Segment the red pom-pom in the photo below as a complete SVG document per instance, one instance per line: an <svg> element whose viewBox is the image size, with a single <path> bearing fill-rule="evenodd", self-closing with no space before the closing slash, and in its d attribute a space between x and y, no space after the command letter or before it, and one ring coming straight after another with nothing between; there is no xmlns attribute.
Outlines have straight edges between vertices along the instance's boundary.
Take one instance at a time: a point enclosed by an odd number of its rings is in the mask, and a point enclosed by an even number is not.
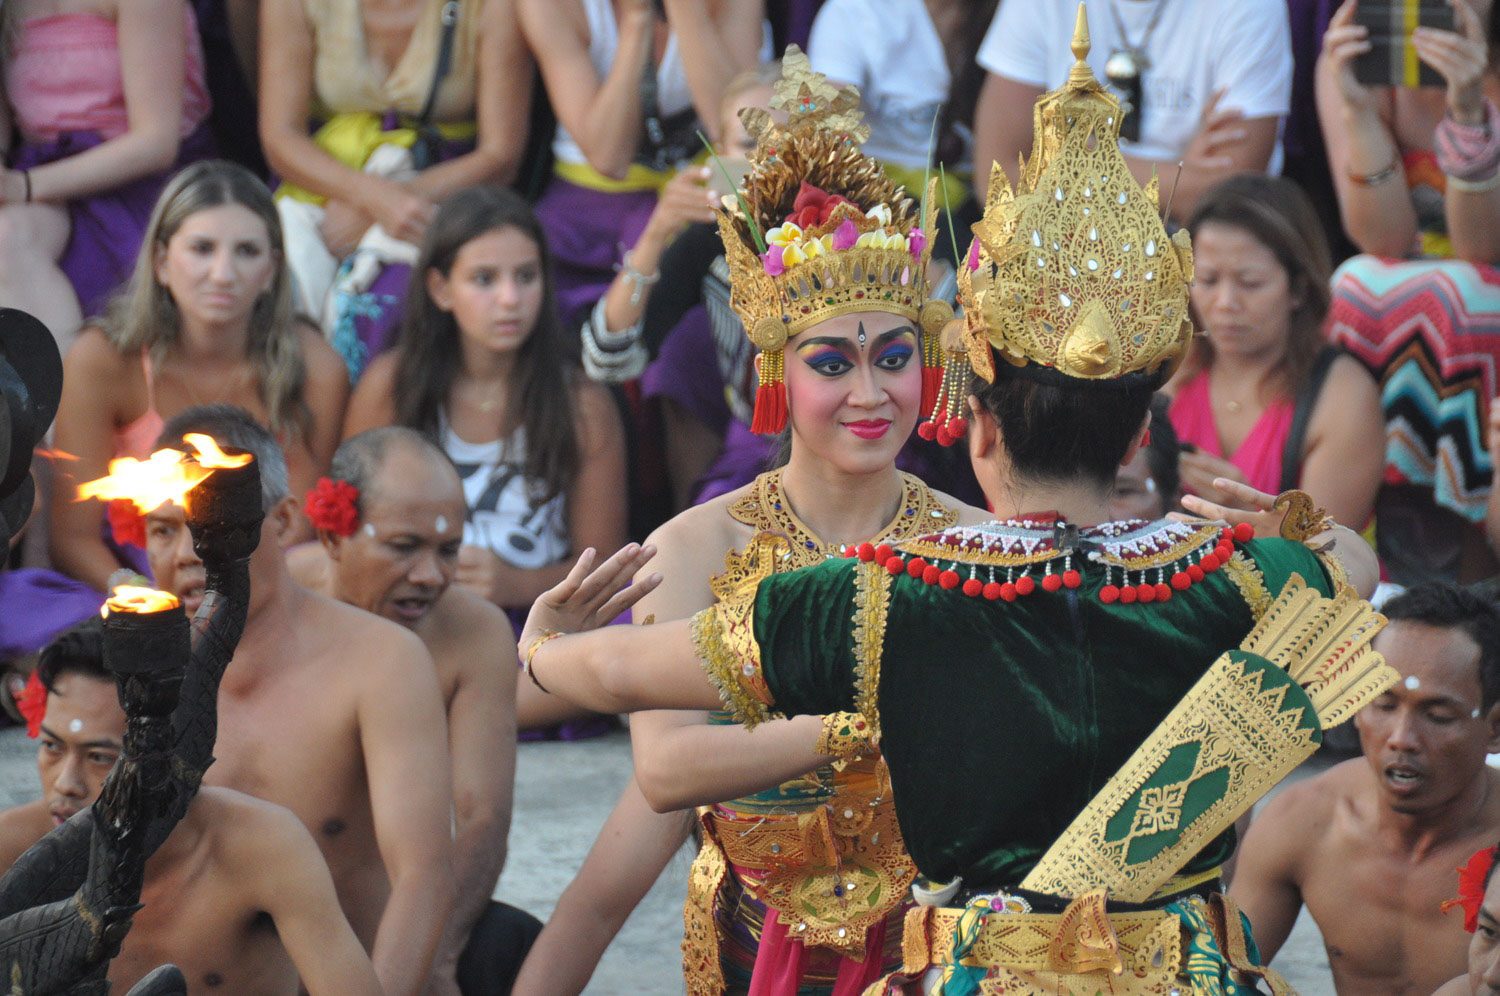
<svg viewBox="0 0 1500 996"><path fill-rule="evenodd" d="M339 536L346 537L355 533L359 520L357 502L359 494L358 489L345 480L335 480L325 476L320 478L314 488L307 493L304 508L307 517L315 528Z"/></svg>
<svg viewBox="0 0 1500 996"><path fill-rule="evenodd" d="M906 567L907 573L914 578L920 578L923 574L927 566L926 561L920 557L916 557L908 561Z"/></svg>
<svg viewBox="0 0 1500 996"><path fill-rule="evenodd" d="M969 578L963 582L962 587L963 594L969 597L977 597L982 593L984 584L976 578Z"/></svg>
<svg viewBox="0 0 1500 996"><path fill-rule="evenodd" d="M1198 566L1205 574L1217 571L1222 564L1216 553L1209 553L1202 558Z"/></svg>
<svg viewBox="0 0 1500 996"><path fill-rule="evenodd" d="M967 422L965 418L961 416L956 416L948 420L947 427L950 433L955 439L961 438L966 434L967 428Z"/></svg>
<svg viewBox="0 0 1500 996"><path fill-rule="evenodd" d="M1216 554L1221 563L1227 562L1234 552L1232 543L1225 541L1217 545L1215 549Z"/></svg>
<svg viewBox="0 0 1500 996"><path fill-rule="evenodd" d="M1103 585L1099 592L1099 600L1105 604L1111 604L1120 599L1121 595L1120 587L1110 584Z"/></svg>
<svg viewBox="0 0 1500 996"><path fill-rule="evenodd" d="M984 585L982 593L984 598L991 601L1001 599L1002 587L1001 583L992 581Z"/></svg>
<svg viewBox="0 0 1500 996"><path fill-rule="evenodd" d="M1203 581L1205 574L1205 570L1200 566L1195 564L1190 566L1186 569L1186 573L1192 583L1197 583Z"/></svg>
<svg viewBox="0 0 1500 996"><path fill-rule="evenodd" d="M917 433L921 439L929 442L936 440L937 430L937 425L933 422L928 420L920 423L917 427Z"/></svg>
<svg viewBox="0 0 1500 996"><path fill-rule="evenodd" d="M938 579L941 587L946 590L951 590L955 588L959 585L960 581L959 575L953 570L946 570L941 572Z"/></svg>
<svg viewBox="0 0 1500 996"><path fill-rule="evenodd" d="M1007 581L1001 584L1001 589L1000 594L1002 599L1008 602L1014 602L1018 596L1016 585L1012 582Z"/></svg>
<svg viewBox="0 0 1500 996"><path fill-rule="evenodd" d="M942 447L949 447L953 445L955 441L955 437L945 424L936 431L936 440Z"/></svg>
<svg viewBox="0 0 1500 996"><path fill-rule="evenodd" d="M1062 576L1064 585L1071 589L1077 589L1081 584L1081 576L1079 572L1073 568L1064 572Z"/></svg>
<svg viewBox="0 0 1500 996"><path fill-rule="evenodd" d="M932 585L938 583L941 572L937 566L929 564L923 571L922 576L922 580L925 584Z"/></svg>
<svg viewBox="0 0 1500 996"><path fill-rule="evenodd" d="M841 551L841 555L845 558L852 558L857 557L857 548L851 545L845 545Z"/></svg>
<svg viewBox="0 0 1500 996"><path fill-rule="evenodd" d="M16 698L15 706L26 722L28 737L35 738L39 736L46 709L47 691L36 671L32 671L21 694Z"/></svg>
<svg viewBox="0 0 1500 996"><path fill-rule="evenodd" d="M1188 589L1193 582L1190 576L1185 571L1178 571L1171 576L1170 583L1173 588L1179 591L1184 591Z"/></svg>
<svg viewBox="0 0 1500 996"><path fill-rule="evenodd" d="M1056 574L1048 574L1043 577L1041 584L1044 590L1049 593L1058 591L1063 586L1063 580L1061 576Z"/></svg>
<svg viewBox="0 0 1500 996"><path fill-rule="evenodd" d="M1122 604L1132 604L1137 601L1138 593L1135 587L1127 584L1121 587L1119 591L1119 602Z"/></svg>
<svg viewBox="0 0 1500 996"><path fill-rule="evenodd" d="M1017 591L1020 595L1025 596L1032 594L1036 588L1035 581L1028 575L1023 575L1016 580L1015 584Z"/></svg>
<svg viewBox="0 0 1500 996"><path fill-rule="evenodd" d="M890 545L883 543L875 547L874 554L876 560L883 563L890 559L894 555L894 550Z"/></svg>
<svg viewBox="0 0 1500 996"><path fill-rule="evenodd" d="M864 562L871 562L875 560L876 552L872 544L866 542L860 544L857 549L859 559Z"/></svg>
<svg viewBox="0 0 1500 996"><path fill-rule="evenodd" d="M1245 543L1253 539L1255 534L1254 528L1249 522L1241 522L1234 527L1233 532L1233 538L1240 543Z"/></svg>
<svg viewBox="0 0 1500 996"><path fill-rule="evenodd" d="M1155 586L1156 600L1160 602L1168 601L1172 598L1173 594L1171 587L1167 583L1158 582Z"/></svg>
<svg viewBox="0 0 1500 996"><path fill-rule="evenodd" d="M893 576L897 576L906 572L906 566L903 560L898 556L893 555L884 561L884 568Z"/></svg>
<svg viewBox="0 0 1500 996"><path fill-rule="evenodd" d="M145 518L131 499L114 499L107 505L107 517L114 541L120 545L132 545L143 548L146 546Z"/></svg>
<svg viewBox="0 0 1500 996"><path fill-rule="evenodd" d="M1155 601L1157 594L1155 586L1147 583L1142 583L1136 587L1137 598L1140 603L1150 603Z"/></svg>

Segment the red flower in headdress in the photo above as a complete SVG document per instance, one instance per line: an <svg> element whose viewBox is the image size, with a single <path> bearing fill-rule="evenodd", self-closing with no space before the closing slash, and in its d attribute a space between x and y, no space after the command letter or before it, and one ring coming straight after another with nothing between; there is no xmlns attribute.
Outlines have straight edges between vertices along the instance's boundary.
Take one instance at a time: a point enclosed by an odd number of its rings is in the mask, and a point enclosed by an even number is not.
<svg viewBox="0 0 1500 996"><path fill-rule="evenodd" d="M24 689L15 702L16 707L26 722L28 737L35 738L39 736L46 708L47 690L34 670L29 677Z"/></svg>
<svg viewBox="0 0 1500 996"><path fill-rule="evenodd" d="M325 476L320 478L315 487L308 492L304 507L306 515L315 528L346 537L352 535L358 526L359 516L357 505L358 489L347 481L335 480Z"/></svg>
<svg viewBox="0 0 1500 996"><path fill-rule="evenodd" d="M802 180L793 205L793 212L786 220L805 230L828 222L834 209L840 204L852 203L840 195L831 194Z"/></svg>
<svg viewBox="0 0 1500 996"><path fill-rule="evenodd" d="M131 499L115 499L110 502L107 508L107 517L115 543L121 545L134 545L142 548L146 547L146 536L145 519Z"/></svg>
<svg viewBox="0 0 1500 996"><path fill-rule="evenodd" d="M1486 888L1486 882L1496 858L1497 847L1487 846L1474 853L1462 868L1457 869L1459 880L1459 896L1445 901L1439 906L1443 913L1455 907L1462 907L1465 915L1464 929L1471 934L1477 930L1479 910L1482 904Z"/></svg>

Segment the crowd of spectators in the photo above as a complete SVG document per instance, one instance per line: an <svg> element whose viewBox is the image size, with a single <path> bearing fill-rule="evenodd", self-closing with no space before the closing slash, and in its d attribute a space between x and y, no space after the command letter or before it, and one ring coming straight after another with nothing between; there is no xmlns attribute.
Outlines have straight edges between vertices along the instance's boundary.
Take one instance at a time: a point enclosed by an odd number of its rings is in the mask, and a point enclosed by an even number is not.
<svg viewBox="0 0 1500 996"><path fill-rule="evenodd" d="M97 609L110 585L150 571L143 537L115 527L98 503L71 500L77 483L103 474L111 458L149 454L167 421L198 405L235 404L263 423L285 450L294 497L325 475L341 441L382 426L415 429L453 461L467 505L454 580L519 622L585 547L608 557L680 510L745 485L785 449L748 429L757 376L730 294L714 213L753 149L738 112L769 104L785 44L805 46L814 69L861 88L873 155L910 191L932 171L957 234L935 242L950 275L991 183L1031 151L1034 99L1067 78L1076 0L3 0L0 16L0 305L37 315L65 352L65 388L52 439L36 460L44 501L0 577L0 660L12 669L0 695L7 703L41 647ZM1425 75L1376 84L1370 70L1403 62L1361 22L1355 0L1092 0L1090 65L1127 105L1122 147L1138 180L1158 179L1167 220L1193 234L1195 347L1156 405L1152 445L1118 477L1119 514L1151 517L1174 510L1182 492L1220 500L1219 477L1273 493L1296 487L1377 546L1388 587L1476 585L1500 573L1500 404L1500 1L1446 0L1447 22L1400 37ZM963 454L912 441L900 463L946 493L979 500ZM608 721L562 712L521 683L515 706L521 729L573 737ZM306 518L289 512L287 544L314 538Z"/></svg>

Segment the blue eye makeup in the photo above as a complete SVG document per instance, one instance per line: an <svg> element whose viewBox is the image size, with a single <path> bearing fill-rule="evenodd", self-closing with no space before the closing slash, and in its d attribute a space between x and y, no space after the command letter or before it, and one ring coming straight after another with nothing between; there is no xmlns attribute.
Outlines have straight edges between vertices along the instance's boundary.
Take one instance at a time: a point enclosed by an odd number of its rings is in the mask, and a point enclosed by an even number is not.
<svg viewBox="0 0 1500 996"><path fill-rule="evenodd" d="M851 369L853 365L843 353L835 350L823 349L804 357L804 362L815 371L825 376L832 377L837 376Z"/></svg>
<svg viewBox="0 0 1500 996"><path fill-rule="evenodd" d="M913 346L904 342L900 342L891 345L877 355L874 362L878 368L891 371L903 369L907 364L915 351Z"/></svg>

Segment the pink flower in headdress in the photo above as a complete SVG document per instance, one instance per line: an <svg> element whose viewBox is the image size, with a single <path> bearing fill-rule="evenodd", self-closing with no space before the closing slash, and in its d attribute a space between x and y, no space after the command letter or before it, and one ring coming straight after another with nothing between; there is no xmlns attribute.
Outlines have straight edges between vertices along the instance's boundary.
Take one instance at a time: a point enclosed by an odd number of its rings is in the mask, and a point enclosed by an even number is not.
<svg viewBox="0 0 1500 996"><path fill-rule="evenodd" d="M858 230L852 221L846 218L835 230L832 236L832 248L840 251L848 249L854 246L859 236Z"/></svg>
<svg viewBox="0 0 1500 996"><path fill-rule="evenodd" d="M976 237L972 242L968 253L966 265L970 271L977 271L980 264L980 245L979 241Z"/></svg>
<svg viewBox="0 0 1500 996"><path fill-rule="evenodd" d="M804 229L827 223L834 209L840 204L851 203L845 198L836 194L831 194L804 181L800 185L793 206L793 213L786 219Z"/></svg>
<svg viewBox="0 0 1500 996"><path fill-rule="evenodd" d="M907 237L908 243L908 248L913 258L920 259L921 254L926 245L926 237L924 232L919 228L913 228Z"/></svg>
<svg viewBox="0 0 1500 996"><path fill-rule="evenodd" d="M765 271L768 275L778 276L785 272L785 266L783 260L784 246L772 244L762 258Z"/></svg>

